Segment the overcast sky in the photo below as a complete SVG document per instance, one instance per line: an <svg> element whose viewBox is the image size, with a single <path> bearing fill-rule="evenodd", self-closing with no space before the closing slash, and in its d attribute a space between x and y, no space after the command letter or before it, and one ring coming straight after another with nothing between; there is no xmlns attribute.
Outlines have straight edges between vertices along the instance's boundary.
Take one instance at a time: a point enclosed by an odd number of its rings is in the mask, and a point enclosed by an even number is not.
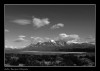
<svg viewBox="0 0 100 71"><path fill-rule="evenodd" d="M58 37L62 34L68 36L66 37L74 38L72 37L76 38L76 35L78 39L79 38L86 39L95 38L95 24L96 26L95 19L95 5L5 5L4 8L5 14L4 19L5 17L4 23L5 31L4 29L5 35L5 45L8 46L16 46L14 47L24 46L28 45L33 39L38 40L36 39L41 40L45 38L50 38L54 39ZM64 35L63 37L65 37Z"/></svg>

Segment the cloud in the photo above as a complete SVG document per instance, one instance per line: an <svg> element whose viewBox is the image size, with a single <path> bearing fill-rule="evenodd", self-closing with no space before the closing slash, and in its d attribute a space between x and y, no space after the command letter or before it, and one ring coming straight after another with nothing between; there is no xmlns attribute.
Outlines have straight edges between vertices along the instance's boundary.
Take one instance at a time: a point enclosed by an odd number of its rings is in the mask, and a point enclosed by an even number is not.
<svg viewBox="0 0 100 71"><path fill-rule="evenodd" d="M13 41L16 42L22 42L26 40L23 38L19 38Z"/></svg>
<svg viewBox="0 0 100 71"><path fill-rule="evenodd" d="M30 20L22 19L15 19L17 20L13 20L12 22L22 25L32 24L31 23L31 21Z"/></svg>
<svg viewBox="0 0 100 71"><path fill-rule="evenodd" d="M18 47L14 46L9 46L5 45L5 48L10 48L14 49Z"/></svg>
<svg viewBox="0 0 100 71"><path fill-rule="evenodd" d="M85 40L89 43L95 43L95 38L94 37L90 35L89 37L85 38Z"/></svg>
<svg viewBox="0 0 100 71"><path fill-rule="evenodd" d="M5 48L8 48L7 44L6 46L5 44Z"/></svg>
<svg viewBox="0 0 100 71"><path fill-rule="evenodd" d="M32 23L33 21L33 26L37 27L38 28L42 27L46 25L49 25L50 22L48 20L50 19L47 18L41 19L33 17Z"/></svg>
<svg viewBox="0 0 100 71"><path fill-rule="evenodd" d="M32 39L36 38L32 36L33 37L29 37Z"/></svg>
<svg viewBox="0 0 100 71"><path fill-rule="evenodd" d="M66 33L62 33L58 35L63 38L72 38L79 39L79 35L75 34L67 35Z"/></svg>
<svg viewBox="0 0 100 71"><path fill-rule="evenodd" d="M27 36L21 35L18 37L23 38Z"/></svg>
<svg viewBox="0 0 100 71"><path fill-rule="evenodd" d="M15 39L14 42L23 42L27 41L27 40L23 38L27 36L21 35L17 37L19 38L17 39Z"/></svg>
<svg viewBox="0 0 100 71"><path fill-rule="evenodd" d="M96 39L91 35L90 35L85 39L91 40L92 39Z"/></svg>
<svg viewBox="0 0 100 71"><path fill-rule="evenodd" d="M55 39L58 40L60 39L65 41L69 43L72 42L76 42L80 39L79 35L75 34L67 35L66 33L62 33L58 35L60 36Z"/></svg>
<svg viewBox="0 0 100 71"><path fill-rule="evenodd" d="M64 34L66 33L63 33L59 34L60 37L65 38L69 36L70 35Z"/></svg>
<svg viewBox="0 0 100 71"><path fill-rule="evenodd" d="M51 38L47 37L42 37L44 38L40 37L34 37L36 36L32 37L29 38L31 38L31 42L35 43L40 42L45 42L51 40Z"/></svg>
<svg viewBox="0 0 100 71"><path fill-rule="evenodd" d="M62 27L64 27L64 24L60 23L54 25L50 28L52 29L56 29Z"/></svg>
<svg viewBox="0 0 100 71"><path fill-rule="evenodd" d="M73 34L68 36L71 38L79 39L80 38L79 35Z"/></svg>
<svg viewBox="0 0 100 71"><path fill-rule="evenodd" d="M70 40L66 42L68 43L80 43L75 39L74 40Z"/></svg>
<svg viewBox="0 0 100 71"><path fill-rule="evenodd" d="M5 29L5 32L11 32L7 29Z"/></svg>
<svg viewBox="0 0 100 71"><path fill-rule="evenodd" d="M67 42L67 41L74 42L75 42L80 39L79 35L74 34L68 35L66 33L62 33L60 34L56 37L52 38L46 37L41 38L43 37L34 37L36 36L30 37L32 40L31 42L35 43L40 42L46 42L52 40L50 41L54 41L55 39L55 41L59 40L63 40Z"/></svg>
<svg viewBox="0 0 100 71"><path fill-rule="evenodd" d="M44 42L44 39L40 37L35 37L34 40L34 42Z"/></svg>
<svg viewBox="0 0 100 71"><path fill-rule="evenodd" d="M60 33L59 35L53 38L45 37L41 38L43 37L36 37L34 36L29 38L31 38L33 43L41 42L45 42L50 41L50 40L54 42L55 39L55 41L62 40L63 40L67 42L68 43L91 43L95 44L95 38L91 37L85 38L80 37L78 34L72 34Z"/></svg>
<svg viewBox="0 0 100 71"><path fill-rule="evenodd" d="M63 40L67 42L67 41L72 42L78 42L76 41L80 39L79 35L74 34L68 35L66 33L62 33L60 34L56 37L52 38L46 37L41 38L43 37L36 37L34 36L30 37L32 41L30 41L34 43L41 42L46 42L51 40L53 43L55 39L55 41L59 40Z"/></svg>

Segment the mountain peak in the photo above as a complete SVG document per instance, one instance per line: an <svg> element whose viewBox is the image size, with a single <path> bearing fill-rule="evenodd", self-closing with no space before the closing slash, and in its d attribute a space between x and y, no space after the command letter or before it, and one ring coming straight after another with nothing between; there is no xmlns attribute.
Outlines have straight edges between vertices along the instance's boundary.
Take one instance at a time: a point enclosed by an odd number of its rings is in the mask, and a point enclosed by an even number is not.
<svg viewBox="0 0 100 71"><path fill-rule="evenodd" d="M55 43L56 43L55 40L51 39L50 42Z"/></svg>

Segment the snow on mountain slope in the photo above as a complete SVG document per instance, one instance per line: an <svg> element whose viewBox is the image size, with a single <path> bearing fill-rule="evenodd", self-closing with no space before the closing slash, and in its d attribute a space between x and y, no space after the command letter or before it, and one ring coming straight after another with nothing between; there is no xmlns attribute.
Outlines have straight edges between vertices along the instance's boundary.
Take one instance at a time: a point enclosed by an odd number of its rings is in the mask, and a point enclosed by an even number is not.
<svg viewBox="0 0 100 71"><path fill-rule="evenodd" d="M44 42L42 43L42 42L39 42L37 44L30 44L31 45L26 46L17 50L23 50L23 51L26 51L27 50L27 51L29 50L29 51L32 51L33 50L33 51L38 51L39 50L39 51L56 51L60 49L73 49L73 48L91 48L91 47L94 47L94 44L86 43L86 42L84 43L84 42L67 42L63 40L57 40L56 42L55 40L50 40L50 41ZM9 47L9 51L10 49L17 49L17 48L11 48L11 47ZM8 49L8 48L5 48ZM6 46L7 47L7 46Z"/></svg>

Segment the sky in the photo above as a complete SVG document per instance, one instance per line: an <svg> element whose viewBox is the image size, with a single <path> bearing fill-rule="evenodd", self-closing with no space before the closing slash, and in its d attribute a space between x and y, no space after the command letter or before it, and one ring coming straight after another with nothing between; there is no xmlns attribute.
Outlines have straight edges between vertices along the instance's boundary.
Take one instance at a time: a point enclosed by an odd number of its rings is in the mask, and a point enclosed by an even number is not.
<svg viewBox="0 0 100 71"><path fill-rule="evenodd" d="M91 42L95 40L95 31L96 27L95 14L95 5L20 5L14 5L6 4L4 7L4 22L5 46L7 47L20 48L28 45L33 42L35 43L39 41L46 41L50 39L54 39L55 40L59 39L63 39L67 41L70 40L69 42L78 41L91 41Z"/></svg>

